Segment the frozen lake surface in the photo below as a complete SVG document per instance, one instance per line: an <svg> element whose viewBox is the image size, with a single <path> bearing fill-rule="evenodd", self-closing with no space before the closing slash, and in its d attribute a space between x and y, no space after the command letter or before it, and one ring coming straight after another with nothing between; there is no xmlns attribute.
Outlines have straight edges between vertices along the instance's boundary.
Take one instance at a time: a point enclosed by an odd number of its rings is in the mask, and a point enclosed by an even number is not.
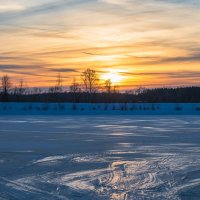
<svg viewBox="0 0 200 200"><path fill-rule="evenodd" d="M150 200L157 200L165 199L176 200L180 199L187 200L200 200L200 118L197 116L107 116L66 116L7 116L5 117L0 117L0 199L16 200L39 199L58 200L56 199L93 200L105 200L109 199L116 200Z"/></svg>

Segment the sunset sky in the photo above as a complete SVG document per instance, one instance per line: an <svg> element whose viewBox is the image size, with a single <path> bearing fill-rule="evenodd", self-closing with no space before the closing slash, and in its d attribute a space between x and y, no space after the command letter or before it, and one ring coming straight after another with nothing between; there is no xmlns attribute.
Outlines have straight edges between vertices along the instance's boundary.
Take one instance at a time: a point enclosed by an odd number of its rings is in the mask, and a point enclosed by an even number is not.
<svg viewBox="0 0 200 200"><path fill-rule="evenodd" d="M28 86L50 86L54 84L58 72L60 72L64 80L64 85L69 85L74 77L80 80L78 76L84 69L89 68L95 69L103 77L118 76L117 81L121 88L132 88L140 86L150 87L200 85L200 0L0 0L0 75L7 74L12 78L15 84L22 78L27 82Z"/></svg>

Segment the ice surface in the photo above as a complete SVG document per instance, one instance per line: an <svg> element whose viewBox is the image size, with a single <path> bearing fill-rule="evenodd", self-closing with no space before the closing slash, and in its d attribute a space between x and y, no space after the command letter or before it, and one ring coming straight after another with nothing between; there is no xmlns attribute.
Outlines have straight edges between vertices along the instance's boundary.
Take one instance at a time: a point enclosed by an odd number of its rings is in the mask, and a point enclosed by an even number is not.
<svg viewBox="0 0 200 200"><path fill-rule="evenodd" d="M157 200L164 199L177 200L200 199L200 118L197 116L35 116L8 116L0 117L0 199L16 200L35 199L46 199L50 200L63 199L80 199L89 200L93 199L102 200L130 200L134 199L139 200Z"/></svg>

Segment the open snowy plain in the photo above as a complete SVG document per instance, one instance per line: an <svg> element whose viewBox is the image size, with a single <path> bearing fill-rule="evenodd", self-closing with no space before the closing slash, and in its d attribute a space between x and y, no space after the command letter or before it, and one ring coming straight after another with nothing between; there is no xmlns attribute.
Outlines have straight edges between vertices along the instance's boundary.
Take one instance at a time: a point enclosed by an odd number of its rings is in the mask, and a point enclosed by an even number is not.
<svg viewBox="0 0 200 200"><path fill-rule="evenodd" d="M110 199L115 200L158 200L165 199L176 200L180 199L185 200L200 200L200 120L199 116L130 116L52 116L23 115L17 116L0 116L0 199L16 200L39 199L58 200L56 199L87 200L106 200Z"/></svg>

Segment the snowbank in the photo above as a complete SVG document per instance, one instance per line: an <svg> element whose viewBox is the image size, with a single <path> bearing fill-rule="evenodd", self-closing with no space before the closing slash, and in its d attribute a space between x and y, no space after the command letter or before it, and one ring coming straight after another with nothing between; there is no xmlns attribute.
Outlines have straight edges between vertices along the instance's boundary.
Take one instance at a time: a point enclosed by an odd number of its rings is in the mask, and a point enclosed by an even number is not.
<svg viewBox="0 0 200 200"><path fill-rule="evenodd" d="M126 103L128 104L120 103L112 103L108 104L100 103L69 103L0 103L0 115L5 115L9 114L16 115L57 115L98 115L153 115L200 115L200 103Z"/></svg>

